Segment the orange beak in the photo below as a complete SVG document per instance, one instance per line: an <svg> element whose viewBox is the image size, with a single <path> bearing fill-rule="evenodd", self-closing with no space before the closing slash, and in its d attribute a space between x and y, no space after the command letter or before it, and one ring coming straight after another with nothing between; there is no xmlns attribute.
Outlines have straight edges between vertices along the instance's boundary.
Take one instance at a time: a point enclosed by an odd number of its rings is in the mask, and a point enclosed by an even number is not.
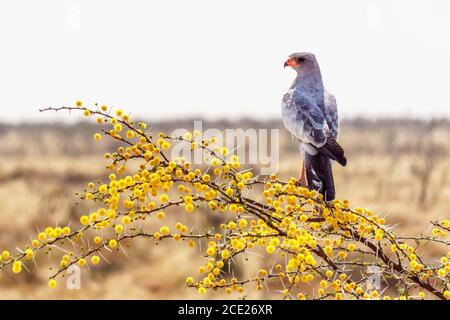
<svg viewBox="0 0 450 320"><path fill-rule="evenodd" d="M290 58L284 63L284 67L289 66L295 68L300 66L300 64L295 60L297 59L291 58Z"/></svg>

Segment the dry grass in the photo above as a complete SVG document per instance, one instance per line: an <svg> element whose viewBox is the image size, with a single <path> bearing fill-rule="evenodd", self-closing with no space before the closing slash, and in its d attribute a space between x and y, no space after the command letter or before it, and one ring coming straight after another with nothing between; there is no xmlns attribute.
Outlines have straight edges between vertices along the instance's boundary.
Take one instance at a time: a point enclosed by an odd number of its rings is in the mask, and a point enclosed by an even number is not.
<svg viewBox="0 0 450 320"><path fill-rule="evenodd" d="M386 121L370 122L362 120L342 123L342 133L340 139L348 155L349 163L345 169L335 165L335 179L339 197L349 199L353 205L369 207L386 214L389 223L396 224L400 233L415 234L427 229L429 220L442 219L449 216L450 184L449 170L450 138L450 127L448 122L425 123L412 121ZM113 143L97 145L91 140L96 127L85 124L69 126L28 124L21 126L0 125L0 248L14 249L15 245L25 243L37 228L70 221L77 224L79 215L90 211L84 202L78 203L76 192L82 190L88 181L105 175L102 154L114 147ZM95 270L83 273L81 290L69 290L60 287L55 290L48 289L45 284L46 270L13 278L8 274L0 273L0 298L89 298L153 299L198 298L196 291L183 288L184 278L193 273L201 261L196 250L177 250L186 244L168 243L154 246L144 240L138 241L122 255L110 256L112 264L103 264ZM299 174L301 160L296 143L281 127L280 176L286 178ZM203 127L230 128L279 128L279 122L253 123L243 121L239 123L203 123ZM199 215L190 217L195 220L190 223L202 227L217 222L209 215ZM162 123L159 128L169 133L174 126L192 128L192 122ZM250 298L272 298L274 293L264 291L248 293ZM259 257L250 257L249 261L239 263L238 272L245 273L245 264L259 264ZM431 247L428 253L431 258L440 254ZM207 298L221 298L223 293L213 294ZM36 262L46 264L44 256ZM181 218L177 212L173 212L174 217Z"/></svg>

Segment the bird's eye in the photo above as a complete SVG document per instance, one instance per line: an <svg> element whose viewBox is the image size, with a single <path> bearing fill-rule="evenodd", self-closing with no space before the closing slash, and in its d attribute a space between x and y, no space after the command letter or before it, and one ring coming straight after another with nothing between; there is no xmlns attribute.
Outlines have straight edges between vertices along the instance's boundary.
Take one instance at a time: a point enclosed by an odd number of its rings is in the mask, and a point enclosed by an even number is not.
<svg viewBox="0 0 450 320"><path fill-rule="evenodd" d="M297 59L299 63L301 63L305 61L305 58L301 57L300 57Z"/></svg>

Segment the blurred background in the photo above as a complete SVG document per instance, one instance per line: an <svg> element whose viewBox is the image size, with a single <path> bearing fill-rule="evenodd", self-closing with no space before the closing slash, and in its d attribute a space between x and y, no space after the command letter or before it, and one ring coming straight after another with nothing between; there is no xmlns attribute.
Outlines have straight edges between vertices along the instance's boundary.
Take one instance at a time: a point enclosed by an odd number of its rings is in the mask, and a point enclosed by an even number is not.
<svg viewBox="0 0 450 320"><path fill-rule="evenodd" d="M297 144L280 123L280 100L294 78L293 71L281 68L291 52L310 51L317 55L326 88L336 96L341 120L340 140L350 161L347 167L334 166L338 197L347 199L355 206L365 206L385 215L401 234L415 234L427 230L429 221L450 217L450 179L449 175L450 107L447 77L450 71L450 42L450 3L444 0L422 1L296 1L179 1L151 2L150 1L9 1L0 5L0 34L2 41L0 57L0 247L12 250L30 239L38 229L57 223L78 223L78 217L89 211L89 205L79 201L76 193L84 189L88 181L108 177L102 155L114 147L112 143L97 144L91 139L97 128L74 113L38 113L40 107L71 105L79 98L88 106L96 102L130 111L132 116L149 122L155 132L170 132L178 128L193 129L193 120L203 120L203 128L279 129L279 174L284 178L299 175L301 160ZM139 240L123 255L111 256L112 264L102 264L95 270L83 271L81 290L48 289L45 280L49 270L12 277L0 271L0 298L199 298L195 290L183 288L185 276L194 274L202 261L197 250L184 250L171 243L154 246ZM190 222L200 227L215 223L214 218L204 214ZM250 298L273 298L279 293L263 291L247 293ZM434 259L443 253L429 247L428 258ZM245 277L246 267L244 263L239 270ZM209 298L223 297L220 293L212 293ZM173 221L179 219L175 210ZM46 264L44 256L39 263Z"/></svg>

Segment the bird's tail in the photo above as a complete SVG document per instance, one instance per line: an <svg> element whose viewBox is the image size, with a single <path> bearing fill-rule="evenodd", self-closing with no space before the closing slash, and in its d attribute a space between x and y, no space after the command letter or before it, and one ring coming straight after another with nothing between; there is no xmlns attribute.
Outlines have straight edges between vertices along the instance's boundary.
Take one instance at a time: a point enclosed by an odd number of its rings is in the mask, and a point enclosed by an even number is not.
<svg viewBox="0 0 450 320"><path fill-rule="evenodd" d="M316 155L311 155L305 152L305 162L306 176L309 188L319 191L324 197L326 201L332 201L335 197L335 189L332 171L331 161L326 155L319 153Z"/></svg>

